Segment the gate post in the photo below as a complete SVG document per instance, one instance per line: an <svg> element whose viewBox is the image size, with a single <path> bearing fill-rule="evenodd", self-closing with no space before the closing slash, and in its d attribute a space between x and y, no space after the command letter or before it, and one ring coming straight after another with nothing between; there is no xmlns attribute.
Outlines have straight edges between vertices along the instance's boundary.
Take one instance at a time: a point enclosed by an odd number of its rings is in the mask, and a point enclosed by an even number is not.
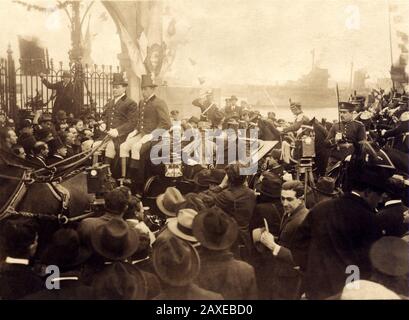
<svg viewBox="0 0 409 320"><path fill-rule="evenodd" d="M11 49L11 45L9 43L7 53L7 67L8 87L7 89L9 97L8 98L8 105L6 106L7 110L7 116L12 118L16 121L17 120L17 116L18 110L16 103L17 98L16 97L16 75L15 64L14 60L12 56L13 52Z"/></svg>

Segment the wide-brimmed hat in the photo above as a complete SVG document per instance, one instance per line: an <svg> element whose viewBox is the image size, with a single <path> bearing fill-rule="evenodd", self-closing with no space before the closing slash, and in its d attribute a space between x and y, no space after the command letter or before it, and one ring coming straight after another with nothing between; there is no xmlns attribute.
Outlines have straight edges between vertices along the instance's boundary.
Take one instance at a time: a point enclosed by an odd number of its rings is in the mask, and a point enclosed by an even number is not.
<svg viewBox="0 0 409 320"><path fill-rule="evenodd" d="M105 223L98 226L91 236L91 243L96 252L105 258L115 261L123 260L129 257L137 250L139 241L139 234L137 230L130 228L124 220L118 218L114 218Z"/></svg>
<svg viewBox="0 0 409 320"><path fill-rule="evenodd" d="M195 175L193 179L195 184L202 187L208 187L212 184L213 184L217 185L221 183L226 173L223 169L205 169L200 171Z"/></svg>
<svg viewBox="0 0 409 320"><path fill-rule="evenodd" d="M105 266L102 271L96 274L93 278L92 288L93 286L97 300L143 300L147 299L148 289L147 281L142 272L132 265L124 262L116 262Z"/></svg>
<svg viewBox="0 0 409 320"><path fill-rule="evenodd" d="M177 217L169 219L167 226L169 230L176 236L184 240L194 243L198 241L193 234L192 226L195 218L198 214L198 212L189 208L185 208L187 209L182 209L178 211Z"/></svg>
<svg viewBox="0 0 409 320"><path fill-rule="evenodd" d="M42 255L41 259L42 263L49 265L55 265L60 268L65 269L78 266L85 262L91 255L91 251L85 247L81 245L80 237L76 230L72 229L60 229L53 234L52 238L50 243Z"/></svg>
<svg viewBox="0 0 409 320"><path fill-rule="evenodd" d="M321 193L328 196L333 196L337 194L335 183L335 181L334 179L330 177L325 176L319 178L314 189L320 193Z"/></svg>
<svg viewBox="0 0 409 320"><path fill-rule="evenodd" d="M115 73L114 72L112 82L111 80L112 85L121 85L126 86L128 85L128 81L127 81L122 73Z"/></svg>
<svg viewBox="0 0 409 320"><path fill-rule="evenodd" d="M168 187L165 192L165 193L159 195L156 200L156 203L160 211L166 215L171 217L175 217L177 214L178 209L180 204L184 202L186 200L185 199L181 193L177 188L173 187Z"/></svg>
<svg viewBox="0 0 409 320"><path fill-rule="evenodd" d="M21 124L21 128L26 128L33 127L33 122L29 119L26 119L22 120Z"/></svg>
<svg viewBox="0 0 409 320"><path fill-rule="evenodd" d="M187 242L175 237L169 237L159 242L153 247L152 260L155 271L161 280L166 283L173 286L185 286L193 282L195 278L199 275L200 269L200 259L198 254L194 247Z"/></svg>
<svg viewBox="0 0 409 320"><path fill-rule="evenodd" d="M203 247L213 250L222 250L230 248L236 240L238 235L238 227L236 221L222 210L217 207L213 207L196 216L193 222L193 233Z"/></svg>
<svg viewBox="0 0 409 320"><path fill-rule="evenodd" d="M149 75L142 75L141 80L141 88L150 87L157 87L158 85L154 83L154 82L151 76Z"/></svg>
<svg viewBox="0 0 409 320"><path fill-rule="evenodd" d="M38 130L37 129L36 136L37 140L42 141L44 141L52 132L49 128L45 127L46 128L42 128Z"/></svg>
<svg viewBox="0 0 409 320"><path fill-rule="evenodd" d="M405 241L400 238L391 236L385 236L380 239L373 244L370 250L370 259L372 264L374 268L383 274L390 276L397 276L395 277L403 276L409 274L409 245Z"/></svg>
<svg viewBox="0 0 409 320"><path fill-rule="evenodd" d="M281 194L281 191L282 181L279 176L273 173L268 172L264 172L260 178L261 178L261 180L256 187L257 191L266 196L273 198L280 198Z"/></svg>
<svg viewBox="0 0 409 320"><path fill-rule="evenodd" d="M353 283L348 283L343 289L339 296L341 300L395 300L400 299L399 295L382 285L378 283L372 281L364 280L358 280Z"/></svg>

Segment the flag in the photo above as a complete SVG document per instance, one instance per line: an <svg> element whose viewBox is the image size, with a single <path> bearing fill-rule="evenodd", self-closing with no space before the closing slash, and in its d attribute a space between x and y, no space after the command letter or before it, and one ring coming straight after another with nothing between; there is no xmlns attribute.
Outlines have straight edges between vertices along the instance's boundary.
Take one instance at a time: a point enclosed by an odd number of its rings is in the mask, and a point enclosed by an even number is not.
<svg viewBox="0 0 409 320"><path fill-rule="evenodd" d="M46 65L45 50L39 43L38 39L34 37L28 37L18 36L20 55L20 60L21 72L26 75L35 75L41 73L47 73Z"/></svg>
<svg viewBox="0 0 409 320"><path fill-rule="evenodd" d="M167 30L167 36L170 37L174 36L176 33L176 20L174 19L172 19L169 24Z"/></svg>
<svg viewBox="0 0 409 320"><path fill-rule="evenodd" d="M401 31L397 31L396 33L399 38L401 38L402 42L406 44L407 42L408 44L409 40L408 34Z"/></svg>
<svg viewBox="0 0 409 320"><path fill-rule="evenodd" d="M394 4L390 4L389 7L389 12L394 12L398 11L398 5Z"/></svg>
<svg viewBox="0 0 409 320"><path fill-rule="evenodd" d="M399 47L402 53L408 53L408 48L403 44L399 44Z"/></svg>
<svg viewBox="0 0 409 320"><path fill-rule="evenodd" d="M196 61L195 61L191 58L189 58L189 60L192 66L196 65Z"/></svg>
<svg viewBox="0 0 409 320"><path fill-rule="evenodd" d="M140 79L142 74L146 74L146 70L144 64L144 57L143 52L133 39L131 37L123 24L119 20L118 22L119 32L123 43L125 46L128 53L130 59L132 72Z"/></svg>
<svg viewBox="0 0 409 320"><path fill-rule="evenodd" d="M205 83L205 79L202 77L198 77L199 84L202 85Z"/></svg>
<svg viewBox="0 0 409 320"><path fill-rule="evenodd" d="M395 24L399 24L405 22L405 20L403 16L399 15L393 17L393 21Z"/></svg>
<svg viewBox="0 0 409 320"><path fill-rule="evenodd" d="M91 66L94 64L93 60L91 56L92 48L92 38L96 35L91 35L90 26L91 15L90 17L89 15L88 23L85 35L86 36L82 36L81 43L82 41L83 53L82 62L87 65Z"/></svg>

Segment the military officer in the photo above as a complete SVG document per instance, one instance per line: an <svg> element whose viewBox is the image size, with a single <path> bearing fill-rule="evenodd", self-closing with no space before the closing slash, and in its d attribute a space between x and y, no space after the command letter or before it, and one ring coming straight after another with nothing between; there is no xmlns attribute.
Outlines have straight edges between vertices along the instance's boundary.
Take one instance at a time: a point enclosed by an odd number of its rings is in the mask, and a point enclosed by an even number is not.
<svg viewBox="0 0 409 320"><path fill-rule="evenodd" d="M152 145L152 141L154 137L153 132L157 129L169 130L171 126L170 116L166 102L158 98L155 94L155 89L157 86L149 75L142 75L141 85L143 100L141 100L134 118L134 131L130 134L125 142L120 146L121 168L122 180L125 181L126 175L126 160L129 156L129 152L131 152L130 171L135 192L141 193L145 176L145 166L149 150Z"/></svg>
<svg viewBox="0 0 409 320"><path fill-rule="evenodd" d="M295 119L294 123L290 126L283 129L282 132L285 133L293 132L295 133L300 129L303 124L307 124L310 121L308 117L303 113L301 104L299 103L294 102L290 104L290 106L291 112L295 115Z"/></svg>
<svg viewBox="0 0 409 320"><path fill-rule="evenodd" d="M340 102L340 108L339 108L341 123L335 123L331 128L325 141L327 147L331 148L330 161L332 164L337 161L344 160L347 156L352 154L354 150L354 146L361 141L366 140L366 135L365 126L359 121L353 119L353 111L355 110L355 106L351 103L347 102Z"/></svg>
<svg viewBox="0 0 409 320"><path fill-rule="evenodd" d="M137 109L137 103L131 99L126 94L126 89L128 84L121 73L113 74L113 79L112 83L113 87L113 99L108 102L104 107L102 117L106 126L107 134L113 139L106 145L105 157L105 161L112 166L113 160L116 154L116 149L118 149L120 144L124 142L127 136L134 128L134 122L133 118Z"/></svg>

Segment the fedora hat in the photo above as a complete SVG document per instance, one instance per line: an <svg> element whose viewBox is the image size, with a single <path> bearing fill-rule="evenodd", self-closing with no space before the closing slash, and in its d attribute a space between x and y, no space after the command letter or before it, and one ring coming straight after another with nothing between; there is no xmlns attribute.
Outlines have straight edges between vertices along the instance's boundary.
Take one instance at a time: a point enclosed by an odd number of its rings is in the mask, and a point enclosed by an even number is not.
<svg viewBox="0 0 409 320"><path fill-rule="evenodd" d="M238 227L236 221L222 210L217 207L213 207L196 216L193 222L193 233L203 247L213 250L222 250L230 248L236 240L238 235Z"/></svg>
<svg viewBox="0 0 409 320"><path fill-rule="evenodd" d="M195 184L201 187L208 187L212 184L213 184L217 185L221 183L226 173L223 169L205 169L200 171L195 175L193 179Z"/></svg>
<svg viewBox="0 0 409 320"><path fill-rule="evenodd" d="M200 272L200 259L198 254L194 247L187 242L175 237L170 237L154 245L152 256L152 260L154 268L157 274L162 281L172 286L185 286L193 282Z"/></svg>
<svg viewBox="0 0 409 320"><path fill-rule="evenodd" d="M78 266L85 262L91 255L91 251L81 245L79 234L76 230L68 228L69 229L61 229L55 232L53 235L50 243L42 255L41 260L44 264L50 265L52 264L57 266L63 269L67 269Z"/></svg>
<svg viewBox="0 0 409 320"><path fill-rule="evenodd" d="M178 189L174 187L168 187L165 192L165 193L159 195L156 200L156 203L160 211L166 215L171 217L175 217L177 214L178 209L179 205L185 201L184 197Z"/></svg>
<svg viewBox="0 0 409 320"><path fill-rule="evenodd" d="M142 272L132 265L124 262L116 262L105 266L102 271L96 274L93 278L92 288L94 288L96 299L101 300L143 300L147 299L148 289L147 281Z"/></svg>
<svg viewBox="0 0 409 320"><path fill-rule="evenodd" d="M374 268L380 272L389 276L393 276L397 277L402 276L409 274L409 245L403 239L396 237L390 236L386 236L381 238L372 245L369 256L372 264Z"/></svg>
<svg viewBox="0 0 409 320"><path fill-rule="evenodd" d="M264 172L260 178L261 178L261 182L256 186L257 191L258 191L262 194L271 198L280 198L281 194L281 190L282 182L280 178L276 174L268 172Z"/></svg>
<svg viewBox="0 0 409 320"><path fill-rule="evenodd" d="M170 232L171 232L176 236L184 240L194 243L198 241L193 234L192 227L194 219L198 214L198 212L194 210L189 208L185 208L178 211L177 217L169 219L167 226Z"/></svg>
<svg viewBox="0 0 409 320"><path fill-rule="evenodd" d="M238 98L234 95L233 94L230 98L231 101L238 101Z"/></svg>
<svg viewBox="0 0 409 320"><path fill-rule="evenodd" d="M91 236L91 240L92 246L98 254L105 258L115 261L123 260L129 257L138 249L139 239L139 234L137 230L130 228L124 220L118 218L114 218L103 224L99 225Z"/></svg>
<svg viewBox="0 0 409 320"><path fill-rule="evenodd" d="M155 84L151 76L149 75L142 75L141 80L141 88L150 87L157 87L157 84Z"/></svg>
<svg viewBox="0 0 409 320"><path fill-rule="evenodd" d="M334 179L330 177L325 176L319 178L314 189L314 190L318 191L318 192L328 196L333 196L337 194L339 192L336 192L335 187L335 181Z"/></svg>
<svg viewBox="0 0 409 320"><path fill-rule="evenodd" d="M125 79L123 74L121 73L113 73L112 85L119 85L126 86L128 85L128 81Z"/></svg>

